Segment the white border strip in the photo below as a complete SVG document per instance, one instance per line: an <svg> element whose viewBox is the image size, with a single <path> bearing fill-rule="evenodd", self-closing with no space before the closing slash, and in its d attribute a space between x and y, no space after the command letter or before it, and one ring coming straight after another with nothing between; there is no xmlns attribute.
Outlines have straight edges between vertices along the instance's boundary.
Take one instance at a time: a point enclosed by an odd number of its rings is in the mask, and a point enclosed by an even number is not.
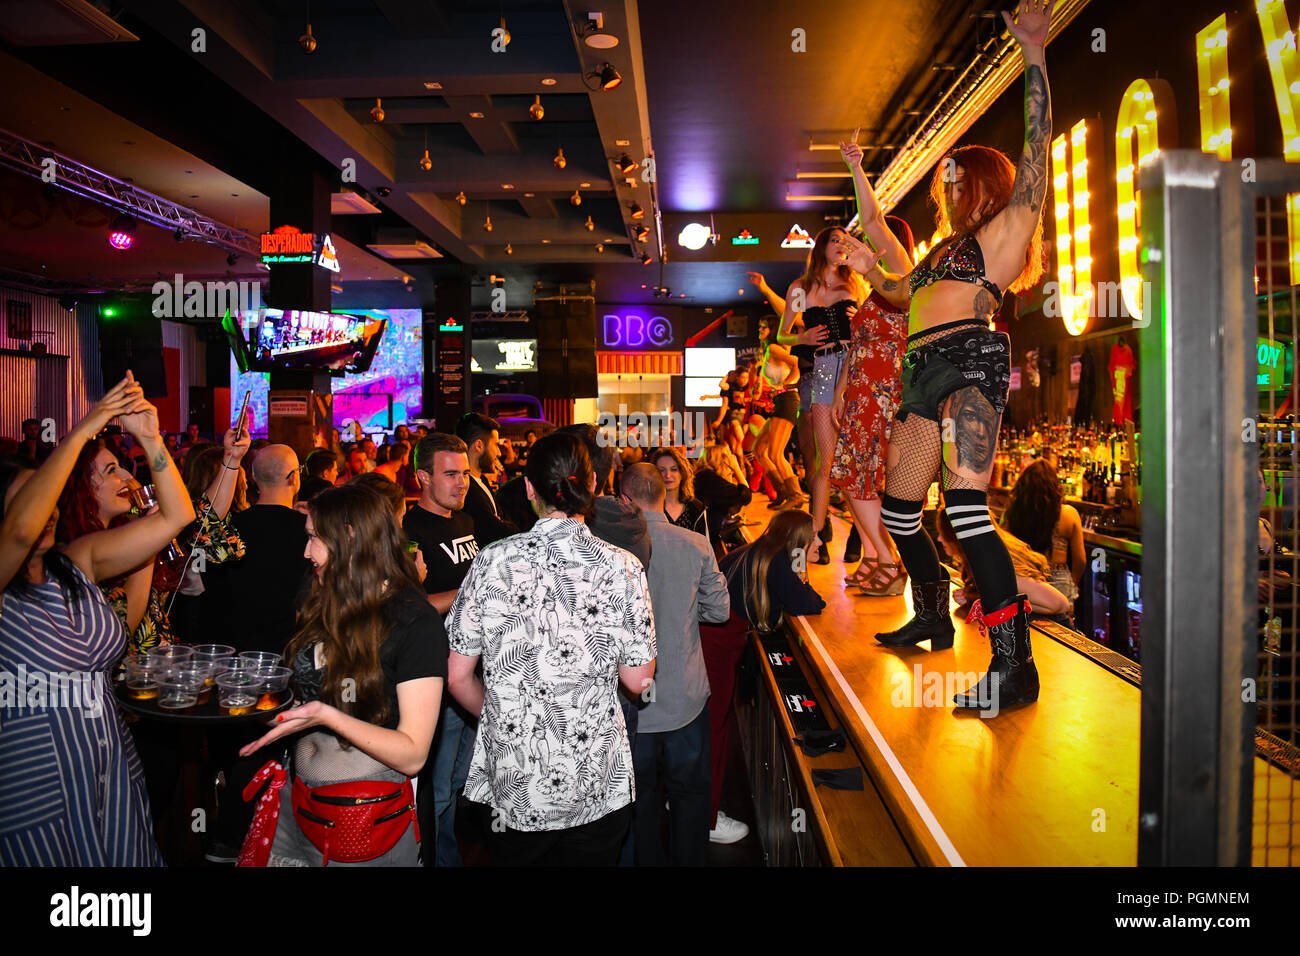
<svg viewBox="0 0 1300 956"><path fill-rule="evenodd" d="M859 700L858 695L851 689L846 680L818 638L814 629L803 615L794 618L800 623L853 708L892 771L951 866L965 867L966 864L928 806L911 779Z"/></svg>

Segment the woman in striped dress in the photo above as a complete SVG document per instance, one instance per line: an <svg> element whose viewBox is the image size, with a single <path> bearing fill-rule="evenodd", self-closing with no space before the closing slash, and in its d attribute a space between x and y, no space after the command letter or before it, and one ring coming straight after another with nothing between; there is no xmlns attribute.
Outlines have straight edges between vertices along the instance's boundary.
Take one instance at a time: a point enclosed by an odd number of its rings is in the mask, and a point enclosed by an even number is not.
<svg viewBox="0 0 1300 956"><path fill-rule="evenodd" d="M129 371L37 470L20 457L0 460L0 717L0 865L115 866L160 864L138 757L112 698L109 674L125 649L122 625L99 591L96 582L130 571L149 560L195 517L193 508L158 431L156 412ZM62 550L55 549L56 501L82 448L115 416L147 453L159 504L157 512L122 527L85 536Z"/></svg>

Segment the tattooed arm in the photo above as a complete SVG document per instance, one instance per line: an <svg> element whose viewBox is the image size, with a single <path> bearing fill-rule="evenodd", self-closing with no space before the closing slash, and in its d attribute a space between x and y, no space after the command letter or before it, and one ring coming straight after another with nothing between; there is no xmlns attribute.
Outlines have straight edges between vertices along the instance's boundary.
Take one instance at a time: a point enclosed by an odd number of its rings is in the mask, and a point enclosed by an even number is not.
<svg viewBox="0 0 1300 956"><path fill-rule="evenodd" d="M123 428L134 436L146 453L158 503L158 510L121 526L79 537L67 547L66 554L96 583L131 571L154 558L173 538L177 533L195 518L195 511L179 473L159 434L156 408L142 399L130 413L118 415Z"/></svg>
<svg viewBox="0 0 1300 956"><path fill-rule="evenodd" d="M859 220L865 234L875 249L883 250L883 260L886 267L906 274L911 268L912 264L903 245L894 234L885 221L883 211L862 167L862 149L855 143L850 144L841 142L840 147L842 155L853 177Z"/></svg>
<svg viewBox="0 0 1300 956"><path fill-rule="evenodd" d="M911 293L910 285L905 276L889 273L877 266L866 274L875 289L890 303L901 310L906 311L910 307Z"/></svg>
<svg viewBox="0 0 1300 956"><path fill-rule="evenodd" d="M1048 152L1052 131L1050 96L1046 74L1044 51L1054 3L1050 0L1021 0L1016 23L1004 12L1008 28L1019 44L1024 65L1025 81L1025 140L1009 203L992 221L981 238L990 279L1003 288L1009 286L1024 268L1025 252L1038 226L1046 193L1048 174Z"/></svg>

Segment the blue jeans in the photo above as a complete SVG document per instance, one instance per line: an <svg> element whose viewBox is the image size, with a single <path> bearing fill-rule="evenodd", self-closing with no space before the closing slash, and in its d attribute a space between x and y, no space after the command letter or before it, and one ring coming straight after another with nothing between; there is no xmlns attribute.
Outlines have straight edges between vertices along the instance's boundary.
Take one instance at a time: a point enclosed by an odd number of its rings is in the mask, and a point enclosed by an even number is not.
<svg viewBox="0 0 1300 956"><path fill-rule="evenodd" d="M637 866L656 866L668 863L675 866L703 866L707 864L711 818L710 735L707 704L691 723L677 730L657 733L639 731L633 749L637 796L634 806L635 855ZM669 853L665 859L660 832L661 805L657 795L658 772L661 762L669 801Z"/></svg>
<svg viewBox="0 0 1300 956"><path fill-rule="evenodd" d="M466 722L459 707L452 703L446 703L443 708L433 746L433 756L431 764L431 784L434 820L434 865L440 867L457 867L462 863L455 834L455 818L457 795L465 784L474 748L475 732L473 726Z"/></svg>

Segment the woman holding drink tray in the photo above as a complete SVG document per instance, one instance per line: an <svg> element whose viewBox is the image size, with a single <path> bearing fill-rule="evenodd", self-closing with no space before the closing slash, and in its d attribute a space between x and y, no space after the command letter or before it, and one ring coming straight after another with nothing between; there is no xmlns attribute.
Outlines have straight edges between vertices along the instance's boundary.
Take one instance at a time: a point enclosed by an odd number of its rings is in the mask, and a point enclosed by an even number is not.
<svg viewBox="0 0 1300 956"><path fill-rule="evenodd" d="M271 780L239 858L239 865L316 866L326 865L417 866L419 843L412 780L426 761L440 710L448 656L447 636L438 613L427 603L401 529L387 501L375 490L352 483L320 492L309 504L306 555L315 571L309 595L297 616L298 629L286 652L303 704L277 715L272 731L239 751L244 757L290 734L300 734L290 744L293 785L285 786L287 769L272 760L253 781Z"/></svg>
<svg viewBox="0 0 1300 956"><path fill-rule="evenodd" d="M0 672L77 676L78 706L53 706L53 700L0 707L0 865L99 866L160 865L139 758L113 701L107 673L123 655L124 628L96 585L147 562L194 518L194 509L159 433L156 412L129 370L37 470L18 457L0 461ZM123 526L85 535L61 549L54 547L58 498L82 450L114 416L145 448L159 510Z"/></svg>

